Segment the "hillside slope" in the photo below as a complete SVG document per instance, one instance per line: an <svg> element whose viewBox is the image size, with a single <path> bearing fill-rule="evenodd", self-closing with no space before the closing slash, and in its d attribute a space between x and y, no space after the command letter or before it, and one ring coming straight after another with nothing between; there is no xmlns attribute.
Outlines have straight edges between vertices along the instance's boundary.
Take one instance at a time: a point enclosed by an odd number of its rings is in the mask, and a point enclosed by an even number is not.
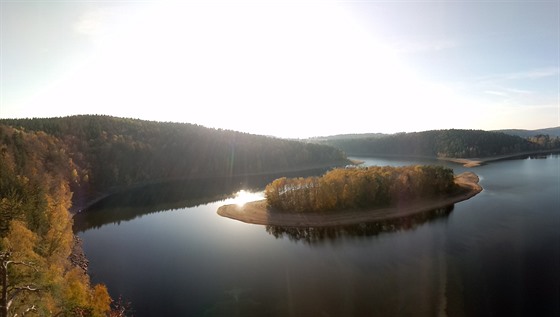
<svg viewBox="0 0 560 317"><path fill-rule="evenodd" d="M305 143L225 130L212 129L192 124L167 123L101 116L71 116L71 117L40 119L8 119L0 120L0 125L12 126L23 131L40 131L60 140L75 166L74 176L81 185L81 191L98 192L117 187L128 187L140 184L171 180L210 177L219 177L289 171L314 167L347 164L347 160L343 152L330 146Z"/></svg>
<svg viewBox="0 0 560 317"><path fill-rule="evenodd" d="M0 124L0 262L9 269L3 277L7 283L7 297L12 304L1 314L10 316L23 315L31 308L40 316L104 316L109 312L111 300L105 286L101 285L91 286L88 275L69 258L74 244L71 216L68 211L71 201L72 193L70 187L77 189L76 167L61 141L43 132L26 132Z"/></svg>
<svg viewBox="0 0 560 317"><path fill-rule="evenodd" d="M513 135L519 136L525 138L537 136L542 135L548 135L551 137L560 137L560 127L551 127L553 128L537 129L533 130L515 129L511 129L497 130L494 132L500 132L508 134Z"/></svg>
<svg viewBox="0 0 560 317"><path fill-rule="evenodd" d="M413 156L470 158L512 154L528 151L535 151L556 149L560 148L560 138L527 139L503 133L478 130L461 130L452 129L448 130L437 130L409 133L400 133L378 138L365 138L333 139L317 143L334 146L344 151L349 155L390 155Z"/></svg>

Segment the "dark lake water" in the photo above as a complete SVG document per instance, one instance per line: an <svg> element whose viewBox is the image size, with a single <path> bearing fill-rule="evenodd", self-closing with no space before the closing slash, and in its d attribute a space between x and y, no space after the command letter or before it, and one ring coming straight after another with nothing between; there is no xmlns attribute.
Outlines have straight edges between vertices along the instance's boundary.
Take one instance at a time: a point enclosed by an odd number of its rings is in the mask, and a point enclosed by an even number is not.
<svg viewBox="0 0 560 317"><path fill-rule="evenodd" d="M479 174L484 191L471 199L415 218L391 222L321 230L281 228L247 224L218 216L216 211L221 205L238 201L232 194L240 190L259 193L270 179L219 179L177 183L143 189L113 197L78 215L75 227L83 241L84 249L90 261L90 273L94 282L106 283L113 298L121 295L133 303L134 316L484 316L560 316L560 160L557 154L545 158L502 161L471 169L449 163L362 158L369 165L407 165L413 163L438 163L453 167L456 173L468 170Z"/></svg>

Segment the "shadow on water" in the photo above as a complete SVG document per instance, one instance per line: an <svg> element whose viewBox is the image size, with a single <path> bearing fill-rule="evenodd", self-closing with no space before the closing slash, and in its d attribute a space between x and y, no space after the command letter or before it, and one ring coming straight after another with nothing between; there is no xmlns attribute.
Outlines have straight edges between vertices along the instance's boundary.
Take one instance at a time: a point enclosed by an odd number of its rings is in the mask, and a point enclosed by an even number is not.
<svg viewBox="0 0 560 317"><path fill-rule="evenodd" d="M106 224L117 223L131 220L149 214L169 210L194 207L233 197L235 193L243 189L256 191L263 190L266 185L278 177L302 177L322 174L327 170L323 168L289 173L277 173L261 175L256 175L216 178L205 178L173 181L156 184L152 184L119 192L98 201L74 216L74 225L73 229L75 233L83 232L89 229L98 228Z"/></svg>
<svg viewBox="0 0 560 317"><path fill-rule="evenodd" d="M453 211L455 205L451 205L444 207L416 214L406 217L383 220L374 222L362 223L355 225L324 227L287 227L266 225L266 232L278 239L287 238L292 241L299 242L310 245L319 245L327 243L334 243L338 240L358 239L375 236L381 233L401 231L413 229L424 223L437 219L446 219L449 214Z"/></svg>

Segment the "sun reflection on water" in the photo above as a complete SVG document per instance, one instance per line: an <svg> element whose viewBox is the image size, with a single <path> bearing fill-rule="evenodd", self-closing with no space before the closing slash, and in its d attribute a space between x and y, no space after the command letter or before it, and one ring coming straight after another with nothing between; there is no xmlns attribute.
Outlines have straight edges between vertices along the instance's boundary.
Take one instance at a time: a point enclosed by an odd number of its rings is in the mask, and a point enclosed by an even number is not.
<svg viewBox="0 0 560 317"><path fill-rule="evenodd" d="M250 192L245 190L241 190L235 194L234 203L238 205L238 206L242 206L247 203L253 201L264 199L264 196L263 192Z"/></svg>

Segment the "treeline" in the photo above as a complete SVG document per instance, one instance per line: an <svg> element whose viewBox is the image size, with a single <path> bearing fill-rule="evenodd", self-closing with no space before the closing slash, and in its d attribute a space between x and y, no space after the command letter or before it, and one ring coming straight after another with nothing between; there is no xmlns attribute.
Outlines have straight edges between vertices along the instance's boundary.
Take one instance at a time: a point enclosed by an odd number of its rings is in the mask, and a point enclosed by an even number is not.
<svg viewBox="0 0 560 317"><path fill-rule="evenodd" d="M65 149L75 165L77 177L83 185L82 190L89 186L89 190L100 191L110 188L167 180L185 179L199 177L233 176L247 174L256 174L303 169L311 167L346 164L347 160L343 152L333 147L217 129L212 129L192 124L156 122L103 116L74 116L70 117L41 119L0 119L0 124L12 126L27 131L41 131L54 137L65 145Z"/></svg>
<svg viewBox="0 0 560 317"><path fill-rule="evenodd" d="M437 130L409 133L400 133L381 137L367 138L330 139L319 143L334 146L344 151L349 155L389 155L412 156L447 157L467 158L484 157L513 154L521 152L560 149L560 138L544 136L535 137L527 139L499 132L492 132L480 130L463 130L451 129L449 130Z"/></svg>
<svg viewBox="0 0 560 317"><path fill-rule="evenodd" d="M85 272L71 263L69 258L74 242L72 228L72 220L68 210L71 204L70 184L77 182L75 171L77 167L73 162L63 143L58 139L43 132L26 132L6 126L0 126L0 242L0 262L7 270L1 270L3 280L1 316L18 316L33 312L40 316L105 316L110 313L111 300L105 286L101 285L92 286Z"/></svg>
<svg viewBox="0 0 560 317"><path fill-rule="evenodd" d="M547 128L541 129L532 130L516 129L511 129L495 130L498 132L502 132L507 134L516 135L525 138L542 135L547 135L550 137L556 138L560 137L560 126L558 127Z"/></svg>
<svg viewBox="0 0 560 317"><path fill-rule="evenodd" d="M453 170L442 166L418 166L394 167L388 166L380 167L376 166L361 168L333 169L320 177L294 178L279 178L265 187L265 196L269 207L277 210L289 212L326 212L335 210L358 209L387 206L420 198L427 198L451 193L457 189L454 179Z"/></svg>
<svg viewBox="0 0 560 317"><path fill-rule="evenodd" d="M556 136L552 136L545 134L538 134L538 135L527 137L528 138L526 139L535 144L538 144L539 148L543 150L555 150L560 149L560 137Z"/></svg>

